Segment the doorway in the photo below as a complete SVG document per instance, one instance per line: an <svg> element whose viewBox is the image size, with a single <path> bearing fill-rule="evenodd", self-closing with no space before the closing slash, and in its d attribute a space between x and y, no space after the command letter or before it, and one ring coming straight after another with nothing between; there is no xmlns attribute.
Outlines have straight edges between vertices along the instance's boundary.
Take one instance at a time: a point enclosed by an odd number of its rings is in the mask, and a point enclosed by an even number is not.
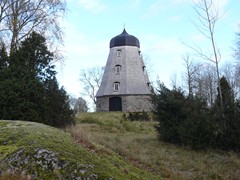
<svg viewBox="0 0 240 180"><path fill-rule="evenodd" d="M109 111L122 111L122 101L121 97L113 97L109 98Z"/></svg>

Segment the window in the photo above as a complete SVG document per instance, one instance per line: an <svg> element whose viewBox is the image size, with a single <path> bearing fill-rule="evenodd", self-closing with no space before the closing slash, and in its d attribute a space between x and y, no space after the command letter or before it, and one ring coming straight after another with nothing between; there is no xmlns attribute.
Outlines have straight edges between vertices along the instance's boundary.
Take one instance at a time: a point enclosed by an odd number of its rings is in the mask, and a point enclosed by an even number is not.
<svg viewBox="0 0 240 180"><path fill-rule="evenodd" d="M118 82L114 82L113 90L116 91L118 91L120 87L120 83Z"/></svg>
<svg viewBox="0 0 240 180"><path fill-rule="evenodd" d="M142 67L144 75L146 75L147 74L146 69L146 67L144 66Z"/></svg>
<svg viewBox="0 0 240 180"><path fill-rule="evenodd" d="M152 87L150 82L147 83L149 89L152 90Z"/></svg>
<svg viewBox="0 0 240 180"><path fill-rule="evenodd" d="M141 51L138 51L140 58L141 56Z"/></svg>
<svg viewBox="0 0 240 180"><path fill-rule="evenodd" d="M121 69L121 65L116 65L115 68L115 73L116 75L120 74Z"/></svg>
<svg viewBox="0 0 240 180"><path fill-rule="evenodd" d="M117 56L120 57L122 52L120 49L118 50L117 51Z"/></svg>

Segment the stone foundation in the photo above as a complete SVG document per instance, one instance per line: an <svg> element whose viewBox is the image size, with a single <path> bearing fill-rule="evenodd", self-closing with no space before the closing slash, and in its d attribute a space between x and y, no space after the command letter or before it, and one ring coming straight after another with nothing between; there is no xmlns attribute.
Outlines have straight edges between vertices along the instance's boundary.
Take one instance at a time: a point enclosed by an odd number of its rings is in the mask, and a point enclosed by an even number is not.
<svg viewBox="0 0 240 180"><path fill-rule="evenodd" d="M122 112L140 112L144 111L145 112L149 112L151 111L151 107L150 96L148 95L133 95L129 96L111 96L97 97L97 111L109 111L109 99L112 97L121 97L122 101Z"/></svg>

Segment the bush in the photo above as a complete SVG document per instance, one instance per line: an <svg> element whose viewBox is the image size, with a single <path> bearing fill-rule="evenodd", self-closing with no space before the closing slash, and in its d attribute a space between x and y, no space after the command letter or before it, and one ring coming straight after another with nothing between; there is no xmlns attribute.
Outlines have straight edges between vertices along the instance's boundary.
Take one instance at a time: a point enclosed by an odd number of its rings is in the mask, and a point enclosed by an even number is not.
<svg viewBox="0 0 240 180"><path fill-rule="evenodd" d="M159 123L155 126L159 134L159 138L164 141L176 144L188 146L194 149L200 149L204 148L210 144L213 140L213 130L212 121L209 120L209 109L204 101L196 97L185 97L183 91L179 89L170 90L161 83L156 93L152 95L153 108L153 112L157 119Z"/></svg>
<svg viewBox="0 0 240 180"><path fill-rule="evenodd" d="M181 144L179 130L178 131L179 126L186 118L187 114L184 110L183 104L185 99L180 89L176 90L172 90L172 91L168 89L162 84L160 84L158 92L152 96L153 112L155 116L156 116L159 123L156 126L156 130L157 130L159 134L159 138L167 142L170 142L176 144Z"/></svg>
<svg viewBox="0 0 240 180"><path fill-rule="evenodd" d="M210 118L209 111L205 102L200 99L196 97L195 98L191 97L186 99L186 103L183 105L186 106L186 111L188 111L187 116L187 118L180 124L178 128L182 144L190 147L193 149L204 149L208 147L213 143L215 138L213 132L215 131L214 128L212 119Z"/></svg>

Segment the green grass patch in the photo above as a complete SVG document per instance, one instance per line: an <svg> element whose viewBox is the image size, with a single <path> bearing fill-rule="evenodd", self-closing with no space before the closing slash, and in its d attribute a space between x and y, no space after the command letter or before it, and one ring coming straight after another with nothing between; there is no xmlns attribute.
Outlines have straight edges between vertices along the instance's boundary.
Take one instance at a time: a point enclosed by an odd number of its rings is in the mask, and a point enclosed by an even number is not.
<svg viewBox="0 0 240 180"><path fill-rule="evenodd" d="M122 113L113 112L107 113L85 113L77 115L78 121L75 131L75 134L82 133L82 138L86 138L89 143L99 144L120 154L128 159L138 166L143 167L150 172L157 173L161 178L165 179L238 179L240 174L240 157L238 153L212 150L211 149L204 151L194 151L187 148L176 146L165 142L159 141L154 127L155 123L154 121L145 122L133 121L127 121L122 117ZM89 123L82 123L81 119L90 116L94 117L95 121L99 121L102 123L87 124ZM85 133L87 136L83 137Z"/></svg>
<svg viewBox="0 0 240 180"><path fill-rule="evenodd" d="M122 132L122 133L129 132L142 132L146 131L146 132L150 130L151 132L154 131L154 127L152 126L156 123L153 121L147 121L149 122L144 121L140 122L141 121L136 121L130 122L132 121L127 120L123 117L123 113L119 112L99 112L97 113L81 113L76 116L77 122L77 123L82 124L92 124L92 127L97 127L96 130L103 130L107 132L113 132L117 133Z"/></svg>
<svg viewBox="0 0 240 180"><path fill-rule="evenodd" d="M95 144L92 149L87 149L83 146L79 145L73 138L71 134L49 126L37 123L20 121L1 121L0 122L0 169L7 172L11 169L16 174L22 174L23 172L32 179L76 179L77 177L95 179L93 178L102 179L108 179L112 178L117 179L159 179L159 176L150 173L144 169L138 168L122 157L111 150L107 149L103 146ZM1 171L2 177L5 176L3 171Z"/></svg>

